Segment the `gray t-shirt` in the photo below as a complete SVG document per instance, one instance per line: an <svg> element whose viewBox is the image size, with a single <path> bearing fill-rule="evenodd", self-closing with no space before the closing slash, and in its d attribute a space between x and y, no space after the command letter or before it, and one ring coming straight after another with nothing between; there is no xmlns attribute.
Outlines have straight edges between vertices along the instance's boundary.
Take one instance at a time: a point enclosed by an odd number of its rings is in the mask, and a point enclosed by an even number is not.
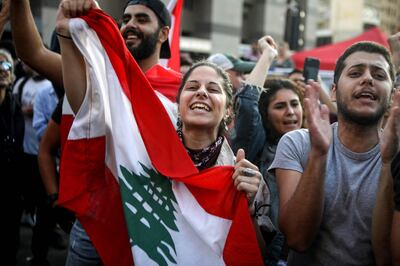
<svg viewBox="0 0 400 266"><path fill-rule="evenodd" d="M290 251L288 265L374 265L374 260L371 243L371 227L373 206L375 202L381 167L380 149L379 144L367 152L363 153L354 153L342 145L337 134L337 123L332 124L333 140L328 154L324 189L325 197L323 216L319 231L310 248L304 253ZM269 170L277 168L294 170L302 173L305 168L310 148L310 139L308 130L300 129L289 133L282 137L278 145L276 156Z"/></svg>

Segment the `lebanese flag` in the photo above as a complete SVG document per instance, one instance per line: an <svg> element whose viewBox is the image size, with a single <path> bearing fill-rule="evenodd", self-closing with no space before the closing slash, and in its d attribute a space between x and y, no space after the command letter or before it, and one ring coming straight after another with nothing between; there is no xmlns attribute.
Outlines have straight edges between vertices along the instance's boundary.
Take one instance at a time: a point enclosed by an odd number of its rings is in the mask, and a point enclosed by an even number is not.
<svg viewBox="0 0 400 266"><path fill-rule="evenodd" d="M171 0L168 4L167 8L171 14L171 28L169 32L169 36L168 39L170 47L171 53L171 57L168 59L161 59L162 64L176 71L180 72L180 40L181 24L181 20L183 4L183 0Z"/></svg>
<svg viewBox="0 0 400 266"><path fill-rule="evenodd" d="M100 10L92 10L87 16L70 20L70 29L73 40L83 55L87 66L88 84L85 98L74 120L65 145L61 164L60 203L74 211L91 239L105 265L213 265L263 265L245 195L237 191L232 182L233 166L216 167L200 172L196 169L177 135L174 127L176 120L176 105L167 98L154 90L130 54L113 20Z"/></svg>

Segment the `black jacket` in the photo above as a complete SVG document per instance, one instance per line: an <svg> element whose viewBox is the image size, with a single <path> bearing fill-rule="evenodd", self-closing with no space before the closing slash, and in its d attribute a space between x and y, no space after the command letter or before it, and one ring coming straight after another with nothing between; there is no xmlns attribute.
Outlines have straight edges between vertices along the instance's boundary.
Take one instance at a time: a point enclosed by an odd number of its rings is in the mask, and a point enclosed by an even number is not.
<svg viewBox="0 0 400 266"><path fill-rule="evenodd" d="M7 168L7 165L12 165L20 163L22 158L23 150L24 126L24 118L21 109L21 107L16 96L12 95L11 91L7 89L5 98L0 107L0 165Z"/></svg>

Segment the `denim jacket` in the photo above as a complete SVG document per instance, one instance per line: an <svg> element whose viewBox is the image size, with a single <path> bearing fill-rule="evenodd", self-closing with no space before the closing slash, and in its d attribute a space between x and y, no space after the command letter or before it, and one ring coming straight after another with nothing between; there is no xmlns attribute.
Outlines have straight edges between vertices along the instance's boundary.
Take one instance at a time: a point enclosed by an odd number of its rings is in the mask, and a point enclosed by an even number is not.
<svg viewBox="0 0 400 266"><path fill-rule="evenodd" d="M234 111L235 113L235 123L234 127L229 134L230 142L232 146L232 149L236 155L237 150L241 148L245 150L246 159L254 163L256 161L257 157L262 151L266 140L266 136L261 117L258 107L258 103L261 92L261 88L253 85L244 84L241 90L236 94L235 99Z"/></svg>
<svg viewBox="0 0 400 266"><path fill-rule="evenodd" d="M265 263L267 265L277 265L280 255L284 240L282 233L277 229L278 225L278 216L279 200L275 176L270 174L266 171L269 165L272 161L270 157L275 155L276 145L272 145L267 142L265 129L264 129L261 116L259 112L258 103L262 88L252 85L245 84L241 90L236 94L234 107L235 117L235 124L230 136L232 148L236 153L239 148L244 149L246 158L258 166L263 176L263 182L266 182L269 194L268 201L263 201L269 206L264 214L259 217L264 219L268 222L264 222L266 230L262 233L267 245L267 257Z"/></svg>

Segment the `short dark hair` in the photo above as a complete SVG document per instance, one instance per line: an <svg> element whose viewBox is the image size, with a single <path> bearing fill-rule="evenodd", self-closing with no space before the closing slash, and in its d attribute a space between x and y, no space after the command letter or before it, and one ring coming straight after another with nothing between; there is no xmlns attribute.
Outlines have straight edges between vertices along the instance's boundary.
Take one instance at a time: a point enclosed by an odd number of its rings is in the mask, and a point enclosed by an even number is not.
<svg viewBox="0 0 400 266"><path fill-rule="evenodd" d="M156 30L160 31L165 25L166 27L166 22L165 24L155 12L158 24L158 29ZM124 13L126 9L126 8L131 5L134 5L134 1L132 1L128 0L123 10ZM121 28L121 25L119 25L119 28Z"/></svg>
<svg viewBox="0 0 400 266"><path fill-rule="evenodd" d="M288 73L288 77L289 77L294 74L303 74L303 71L300 69L294 68L296 69L294 69L290 72Z"/></svg>
<svg viewBox="0 0 400 266"><path fill-rule="evenodd" d="M226 103L226 107L227 109L233 106L233 94L232 85L229 78L228 74L221 68L215 64L208 61L203 60L198 62L197 62L190 67L190 68L185 74L182 79L182 81L177 94L176 101L179 104L182 91L185 85L185 84L193 71L197 68L202 66L206 66L211 68L215 70L217 74L221 77L223 81L222 86L227 98ZM225 134L225 128L220 125L219 133L221 136L224 132ZM225 122L227 126L231 121L232 121L233 117L228 117Z"/></svg>
<svg viewBox="0 0 400 266"><path fill-rule="evenodd" d="M171 17L170 13L163 2L159 0L128 0L125 6L124 10L130 5L135 5L140 4L138 5L143 5L151 9L155 14L157 16L160 27L166 26L171 27Z"/></svg>
<svg viewBox="0 0 400 266"><path fill-rule="evenodd" d="M293 91L299 97L300 103L303 107L303 96L296 84L292 80L285 78L268 78L264 84L264 89L261 93L260 98L258 103L259 113L260 113L264 129L267 133L268 138L270 142L277 142L281 136L278 136L275 129L271 128L270 122L268 118L268 108L273 98L279 90L286 89Z"/></svg>
<svg viewBox="0 0 400 266"><path fill-rule="evenodd" d="M345 66L345 60L352 54L356 52L361 52L374 53L382 55L385 59L389 65L389 73L392 83L395 79L394 67L392 63L390 54L388 50L383 46L374 42L366 41L362 41L364 42L359 42L352 45L348 48L345 51L339 58L336 63L334 74L334 79L333 83L337 85L339 79Z"/></svg>

